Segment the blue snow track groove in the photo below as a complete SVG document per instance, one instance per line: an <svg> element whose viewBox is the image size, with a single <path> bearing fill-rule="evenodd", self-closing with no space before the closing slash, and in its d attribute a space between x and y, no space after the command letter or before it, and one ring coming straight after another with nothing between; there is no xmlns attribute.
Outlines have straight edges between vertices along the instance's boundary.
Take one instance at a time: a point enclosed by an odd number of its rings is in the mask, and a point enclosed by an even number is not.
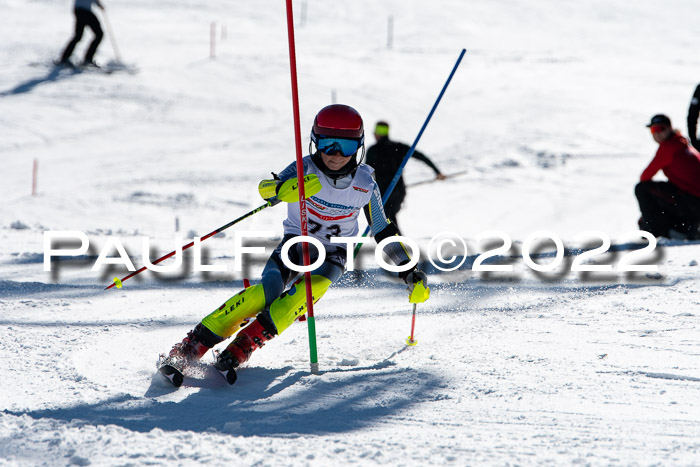
<svg viewBox="0 0 700 467"><path fill-rule="evenodd" d="M81 291L81 295L84 293L94 293L102 289L100 286L55 284L39 282L21 282L5 280L0 280L0 299L21 296L28 296L47 293L58 292L69 292L73 294L77 291Z"/></svg>

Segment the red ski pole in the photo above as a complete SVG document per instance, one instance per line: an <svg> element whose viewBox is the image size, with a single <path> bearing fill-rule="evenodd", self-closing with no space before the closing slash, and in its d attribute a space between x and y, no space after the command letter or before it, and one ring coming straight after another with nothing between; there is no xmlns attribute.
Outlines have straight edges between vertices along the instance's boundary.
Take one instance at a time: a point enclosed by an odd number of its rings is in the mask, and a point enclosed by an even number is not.
<svg viewBox="0 0 700 467"><path fill-rule="evenodd" d="M416 318L416 308L417 304L415 302L413 305L412 319L411 332L410 336L406 339L406 344L410 346L414 346L417 344L417 340L415 339L414 338L415 322Z"/></svg>
<svg viewBox="0 0 700 467"><path fill-rule="evenodd" d="M202 237L201 236L200 242L205 240L219 233L237 223L261 211L266 208L274 205L279 202L276 198L254 209L240 217L213 231ZM115 277L114 282L103 290L107 290L115 286L118 288L122 288L122 283L132 277L146 270L146 266L120 279ZM178 250L174 250L152 262L153 265L157 264L175 255ZM194 245L194 240L188 244L182 247L182 251L186 250Z"/></svg>

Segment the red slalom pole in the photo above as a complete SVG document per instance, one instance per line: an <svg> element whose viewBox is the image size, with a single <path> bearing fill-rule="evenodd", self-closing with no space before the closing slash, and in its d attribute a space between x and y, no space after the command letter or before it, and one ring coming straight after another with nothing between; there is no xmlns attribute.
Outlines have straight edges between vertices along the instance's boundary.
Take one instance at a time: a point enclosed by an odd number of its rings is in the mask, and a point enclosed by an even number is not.
<svg viewBox="0 0 700 467"><path fill-rule="evenodd" d="M292 5L292 0L286 0L286 4L290 66L295 137L297 178L303 181L299 185L299 201L301 232L301 236L308 236L308 223L305 190L303 180L304 174L302 156L298 91L293 18ZM311 374L319 374L316 340L315 321L313 310L313 299L311 283L311 273L308 271L304 273L306 289L308 331L309 335ZM303 266L310 265L309 245L306 241L302 244L303 256Z"/></svg>

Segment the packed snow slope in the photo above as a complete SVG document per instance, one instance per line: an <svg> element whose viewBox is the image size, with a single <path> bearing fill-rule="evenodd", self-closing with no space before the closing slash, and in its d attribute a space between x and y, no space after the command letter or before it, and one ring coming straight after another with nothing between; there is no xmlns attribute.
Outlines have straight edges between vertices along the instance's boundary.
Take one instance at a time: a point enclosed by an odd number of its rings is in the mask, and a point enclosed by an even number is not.
<svg viewBox="0 0 700 467"><path fill-rule="evenodd" d="M689 99L699 79L700 8L691 0L617 2L560 0L468 2L458 0L294 1L303 149L316 111L334 101L351 105L364 116L369 145L375 121L389 120L394 138L412 144L462 48L468 51L418 146L446 173L467 172L444 181L412 186L398 220L403 232L421 246L421 267L430 273L431 299L417 307L416 346L405 346L412 319L404 285L379 269L371 242L364 247L358 274L349 272L316 306L320 375L310 375L307 327L299 322L256 353L231 388L211 367L208 354L177 391L155 373L155 362L196 323L242 287L244 276L255 280L281 232L284 207L269 208L205 243L205 262L229 268L226 272L193 273L191 254L177 272L139 274L120 290L103 288L128 272L124 266L92 267L103 248L114 258L117 238L138 268L145 263L141 239L150 238L152 259L261 205L256 183L286 166L295 156L285 8L281 1L216 2L114 0L106 3L111 30L126 67L110 73L56 69L52 65L71 36L73 20L69 0L1 0L0 5L0 197L0 465L490 465L660 465L700 465L700 298L697 292L699 244L665 241L635 262L659 266L657 271L623 272L618 265L644 242L635 231L638 211L632 187L657 148L644 125L653 113L666 113L682 131ZM571 272L577 255L567 255L549 272L538 272L521 257L526 246L543 253L536 264L555 262L553 241L530 245L527 237L542 229L555 234L566 248L600 246L592 230L610 237L621 250L596 256L593 261L614 266L609 272ZM466 262L455 272L443 272L428 262L430 238L445 231L466 241ZM44 266L45 231L81 231L91 244L87 253ZM251 242L267 252L250 256L242 272L234 271L234 237L241 231L274 231L273 239ZM495 261L514 267L512 272L473 272L477 255L503 244L495 229L514 241ZM432 178L431 170L412 160L404 173L408 185ZM109 71L115 56L107 33L96 57ZM73 58L79 61L92 34L87 31ZM32 197L32 166L38 163L37 194ZM211 22L215 22L215 58L210 57ZM392 47L387 46L389 17L393 23Z"/></svg>

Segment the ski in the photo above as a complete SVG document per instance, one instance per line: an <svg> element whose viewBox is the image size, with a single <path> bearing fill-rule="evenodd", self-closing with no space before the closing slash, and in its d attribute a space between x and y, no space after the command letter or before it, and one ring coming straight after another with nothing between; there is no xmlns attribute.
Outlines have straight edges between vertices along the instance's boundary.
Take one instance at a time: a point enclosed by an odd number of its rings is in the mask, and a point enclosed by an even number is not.
<svg viewBox="0 0 700 467"><path fill-rule="evenodd" d="M49 65L55 68L70 70L76 73L100 73L110 75L114 73L122 73L135 74L139 71L138 67L118 62L112 61L102 65L92 64L76 64L70 61L64 62L57 60L53 60ZM33 62L30 66L46 66L46 62Z"/></svg>
<svg viewBox="0 0 700 467"><path fill-rule="evenodd" d="M162 375L175 387L180 387L184 380L184 376L183 372L184 368L182 364L171 357L161 354L157 364L158 372Z"/></svg>
<svg viewBox="0 0 700 467"><path fill-rule="evenodd" d="M184 383L184 366L181 360L161 354L156 365L158 373L162 375L169 382L174 386L178 388ZM237 373L233 367L224 363L217 363L215 359L215 363L212 365L217 371L226 381L230 385L234 384L237 379ZM218 351L213 351L216 358L218 358Z"/></svg>
<svg viewBox="0 0 700 467"><path fill-rule="evenodd" d="M109 75L115 71L113 69L105 68L101 66L93 64L89 64L87 65L81 65L77 68L80 72L91 73L101 73Z"/></svg>
<svg viewBox="0 0 700 467"><path fill-rule="evenodd" d="M120 73L135 74L139 71L138 67L131 65L123 64L125 63L111 61L107 63L99 65L89 65L81 67L81 70L99 72L106 74Z"/></svg>
<svg viewBox="0 0 700 467"><path fill-rule="evenodd" d="M213 350L213 352L215 359L213 366L222 376L226 380L229 385L233 385L237 379L237 374L233 366L230 361L222 360L219 357L221 353L217 350Z"/></svg>
<svg viewBox="0 0 700 467"><path fill-rule="evenodd" d="M76 73L81 71L79 66L76 65L69 61L67 62L62 62L57 60L51 61L51 65L54 69L63 70L68 70ZM41 63L37 63L37 65L45 66L45 64Z"/></svg>

